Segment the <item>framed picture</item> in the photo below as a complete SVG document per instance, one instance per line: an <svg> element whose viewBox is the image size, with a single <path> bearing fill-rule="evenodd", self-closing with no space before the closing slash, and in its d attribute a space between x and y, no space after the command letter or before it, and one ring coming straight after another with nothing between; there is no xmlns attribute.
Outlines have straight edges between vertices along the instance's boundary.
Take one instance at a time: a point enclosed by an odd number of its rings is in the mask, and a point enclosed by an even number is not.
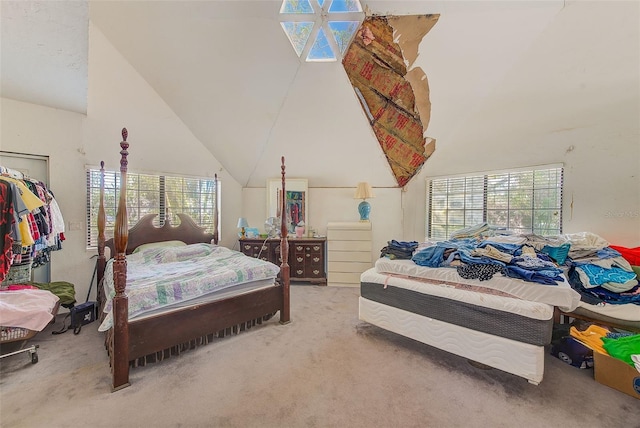
<svg viewBox="0 0 640 428"><path fill-rule="evenodd" d="M283 195L281 179L267 179L267 218L272 217L280 218L281 214L282 198L284 198L286 207L285 215L289 233L295 233L295 226L302 222L307 226L309 225L308 212L308 179L293 179L287 178L286 181L285 193Z"/></svg>

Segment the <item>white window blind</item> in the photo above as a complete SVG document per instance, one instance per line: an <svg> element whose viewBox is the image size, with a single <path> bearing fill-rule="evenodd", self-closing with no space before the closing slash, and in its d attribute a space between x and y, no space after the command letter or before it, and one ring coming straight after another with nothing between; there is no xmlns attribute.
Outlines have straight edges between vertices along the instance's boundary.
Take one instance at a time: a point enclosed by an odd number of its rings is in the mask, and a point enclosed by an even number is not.
<svg viewBox="0 0 640 428"><path fill-rule="evenodd" d="M168 218L172 225L177 227L180 223L177 213L186 213L199 225L206 228L208 232L213 232L214 212L216 208L218 193L213 179L203 178L192 178L173 176L127 173L127 203L128 227L132 226L143 216L153 213L158 215L154 220L155 226L162 226ZM97 223L100 193L100 169L88 169L86 174L87 182L87 203L86 207L87 223L87 244L89 248L97 246L97 238L98 234ZM106 217L106 223L105 234L107 240L113 236L120 185L120 171L105 171L105 188L104 201Z"/></svg>
<svg viewBox="0 0 640 428"><path fill-rule="evenodd" d="M562 206L563 168L544 166L532 169L481 173L467 176L443 177L429 179L427 185L427 237L434 239L447 239L455 231L485 222L492 226L503 227L516 233L533 233L541 235L553 235L562 233Z"/></svg>

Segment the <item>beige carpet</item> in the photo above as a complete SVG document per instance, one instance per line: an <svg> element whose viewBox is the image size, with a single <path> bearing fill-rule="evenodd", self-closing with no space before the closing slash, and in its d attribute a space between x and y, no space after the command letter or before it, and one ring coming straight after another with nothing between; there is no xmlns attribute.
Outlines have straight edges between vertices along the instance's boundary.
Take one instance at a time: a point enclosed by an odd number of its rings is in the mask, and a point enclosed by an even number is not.
<svg viewBox="0 0 640 428"><path fill-rule="evenodd" d="M86 325L80 335L50 335L51 330L61 327L59 323L38 334L30 343L39 343L39 362L33 366L25 353L0 360L0 424L3 428L16 427L392 427L640 427L640 401L595 382L592 370L578 370L547 354L545 378L537 387L520 378L494 369L486 370L474 367L464 359L362 323L357 318L358 288L292 286L292 323L284 326L278 324L276 317L265 324L236 336L228 337L163 362L131 370L131 387L111 394L108 362L96 324Z"/></svg>

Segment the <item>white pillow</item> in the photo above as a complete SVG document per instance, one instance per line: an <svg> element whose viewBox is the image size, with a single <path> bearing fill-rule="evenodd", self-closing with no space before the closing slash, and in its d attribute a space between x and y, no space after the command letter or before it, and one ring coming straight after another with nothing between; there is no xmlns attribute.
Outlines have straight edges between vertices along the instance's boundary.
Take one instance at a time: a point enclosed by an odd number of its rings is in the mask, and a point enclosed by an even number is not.
<svg viewBox="0 0 640 428"><path fill-rule="evenodd" d="M168 241L163 241L144 244L140 245L141 246L136 247L132 253L136 253L147 249L156 248L177 247L182 246L186 246L187 244L181 241L177 240L172 240Z"/></svg>

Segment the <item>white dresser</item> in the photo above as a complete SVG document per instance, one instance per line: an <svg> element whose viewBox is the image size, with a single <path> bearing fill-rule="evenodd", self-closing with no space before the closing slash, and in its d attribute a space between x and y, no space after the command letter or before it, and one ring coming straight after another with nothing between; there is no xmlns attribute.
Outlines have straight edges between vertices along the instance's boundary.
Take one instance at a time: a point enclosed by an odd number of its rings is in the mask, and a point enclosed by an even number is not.
<svg viewBox="0 0 640 428"><path fill-rule="evenodd" d="M327 228L327 269L329 286L360 286L360 274L372 266L372 231L370 222L329 222Z"/></svg>

